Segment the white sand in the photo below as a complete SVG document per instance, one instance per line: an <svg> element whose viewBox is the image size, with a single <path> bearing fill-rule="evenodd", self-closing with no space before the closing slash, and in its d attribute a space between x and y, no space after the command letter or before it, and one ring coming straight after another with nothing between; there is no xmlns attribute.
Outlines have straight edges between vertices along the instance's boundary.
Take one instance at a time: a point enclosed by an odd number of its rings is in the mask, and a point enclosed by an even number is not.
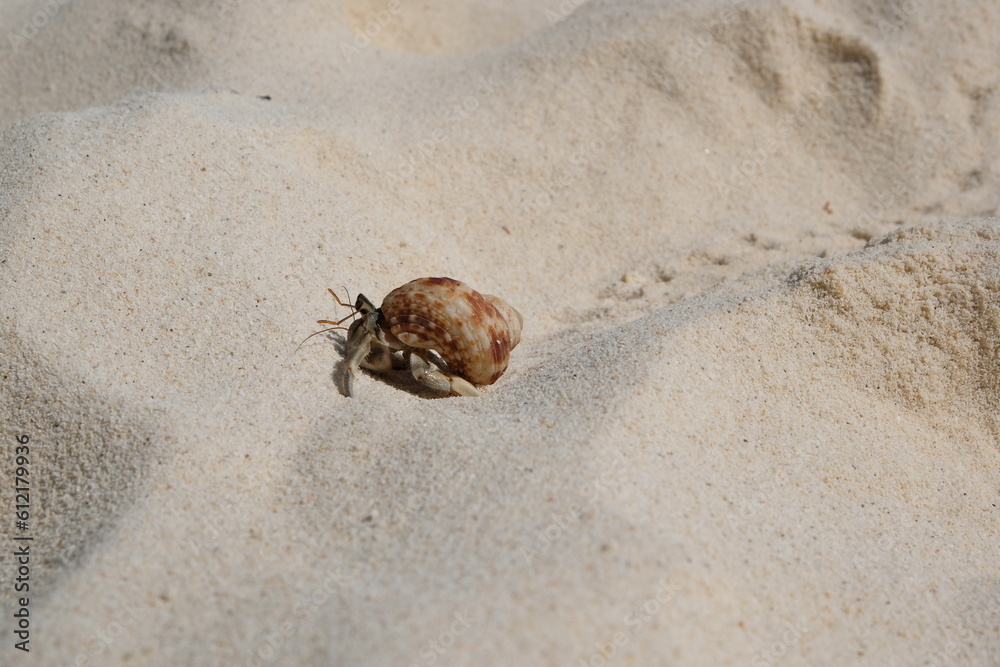
<svg viewBox="0 0 1000 667"><path fill-rule="evenodd" d="M48 665L1000 665L1000 271L1000 200L1000 5L991 0L961 3L905 2L619 2L558 3L440 2L263 3L249 0L40 3L23 0L0 7L0 164L0 250L4 455L0 531L13 532L13 436L28 433L32 448L31 656L14 650L13 540L4 535L0 663ZM339 395L342 339L318 336L292 354L317 319L343 315L324 289L345 287L375 299L411 278L446 274L507 299L525 315L526 327L507 374L480 399L431 399L403 374L359 377L355 400Z"/></svg>

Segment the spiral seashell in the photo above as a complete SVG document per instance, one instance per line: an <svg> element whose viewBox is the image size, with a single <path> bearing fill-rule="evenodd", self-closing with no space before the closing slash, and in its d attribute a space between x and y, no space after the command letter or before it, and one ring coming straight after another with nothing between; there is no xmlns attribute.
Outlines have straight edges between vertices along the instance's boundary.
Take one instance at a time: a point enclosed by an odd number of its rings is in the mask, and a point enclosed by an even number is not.
<svg viewBox="0 0 1000 667"><path fill-rule="evenodd" d="M382 329L392 334L403 344L414 348L435 350L448 365L450 371L474 384L483 385L492 384L503 375L508 365L510 351L519 343L523 320L519 312L504 301L491 295L482 295L461 281L443 277L415 279L390 292L382 302L381 311L384 318Z"/></svg>

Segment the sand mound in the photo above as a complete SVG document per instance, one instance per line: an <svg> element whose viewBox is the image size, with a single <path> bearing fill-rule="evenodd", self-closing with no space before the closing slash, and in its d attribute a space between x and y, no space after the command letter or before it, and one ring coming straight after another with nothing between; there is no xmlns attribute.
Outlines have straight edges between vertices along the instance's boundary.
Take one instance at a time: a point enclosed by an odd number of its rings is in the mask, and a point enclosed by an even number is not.
<svg viewBox="0 0 1000 667"><path fill-rule="evenodd" d="M861 2L837 9L806 2L741 2L385 3L160 3L96 2L4 7L0 110L1 383L3 422L32 442L32 650L39 664L662 664L996 664L1000 659L998 355L1000 269L999 60L994 45L1000 8L986 1L955 8L904 2ZM297 343L337 310L324 289L344 287L374 299L420 275L450 275L510 301L527 319L508 373L479 400L433 399L403 372L358 378L356 400L337 392L344 349L337 335Z"/></svg>
<svg viewBox="0 0 1000 667"><path fill-rule="evenodd" d="M817 266L795 273L793 280L811 288L818 303L808 320L816 327L842 340L844 360L867 367L876 390L896 393L908 409L937 414L942 408L951 413L960 406L970 409L967 416L997 440L998 372L998 287L997 242L1000 236L997 218L976 222L908 228L870 242L862 260L839 266Z"/></svg>

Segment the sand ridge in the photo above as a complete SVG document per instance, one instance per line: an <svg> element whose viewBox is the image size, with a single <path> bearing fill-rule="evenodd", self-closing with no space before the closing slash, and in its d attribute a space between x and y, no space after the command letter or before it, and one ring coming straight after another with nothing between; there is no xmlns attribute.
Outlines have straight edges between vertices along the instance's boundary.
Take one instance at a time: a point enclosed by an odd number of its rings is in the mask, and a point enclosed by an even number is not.
<svg viewBox="0 0 1000 667"><path fill-rule="evenodd" d="M998 433L998 59L992 39L1000 20L994 4L751 2L440 3L302 3L279 10L261 3L113 2L56 5L29 38L13 39L40 9L23 2L4 7L0 86L18 93L0 99L0 245L3 420L37 446L32 655L38 664L545 664L993 664L1000 660L1000 575L997 571ZM479 400L435 399L403 373L359 376L353 401L338 393L344 348L336 334L295 345L337 311L326 287L380 297L420 275L449 275L507 300L525 315L526 329L505 376Z"/></svg>

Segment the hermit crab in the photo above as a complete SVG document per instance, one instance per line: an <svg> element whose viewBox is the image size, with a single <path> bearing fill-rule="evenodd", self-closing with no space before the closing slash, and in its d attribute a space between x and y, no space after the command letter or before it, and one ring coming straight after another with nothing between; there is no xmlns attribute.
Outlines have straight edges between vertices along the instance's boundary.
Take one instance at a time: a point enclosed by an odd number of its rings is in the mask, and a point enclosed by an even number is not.
<svg viewBox="0 0 1000 667"><path fill-rule="evenodd" d="M360 366L380 373L391 370L394 360L407 364L415 379L432 389L467 396L481 396L477 385L488 385L497 381L507 369L510 351L519 343L523 320L520 313L501 299L477 292L463 282L445 277L428 277L414 280L390 292L378 308L362 294L358 295L351 314L339 321L321 320L317 322L348 331L344 381L344 393L350 397L354 396L354 378ZM361 315L348 328L340 325L355 315ZM348 307L332 289L329 291L339 305Z"/></svg>

